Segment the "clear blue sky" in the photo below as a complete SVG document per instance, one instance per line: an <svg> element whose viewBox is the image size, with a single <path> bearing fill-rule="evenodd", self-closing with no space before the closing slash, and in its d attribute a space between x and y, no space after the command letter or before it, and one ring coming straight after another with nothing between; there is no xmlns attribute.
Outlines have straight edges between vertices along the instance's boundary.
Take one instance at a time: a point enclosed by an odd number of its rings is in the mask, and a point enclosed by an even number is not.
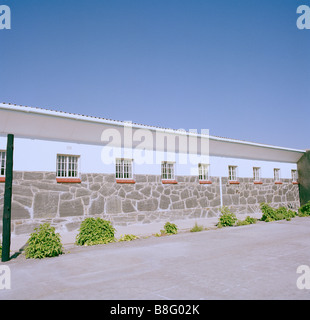
<svg viewBox="0 0 310 320"><path fill-rule="evenodd" d="M310 30L300 30L296 27L297 7L302 4L310 5L310 0L122 0L2 0L1 4L9 5L12 12L12 30L0 30L0 101L96 116L118 120L128 120L139 123L177 129L210 129L209 134L294 148L310 148Z"/></svg>

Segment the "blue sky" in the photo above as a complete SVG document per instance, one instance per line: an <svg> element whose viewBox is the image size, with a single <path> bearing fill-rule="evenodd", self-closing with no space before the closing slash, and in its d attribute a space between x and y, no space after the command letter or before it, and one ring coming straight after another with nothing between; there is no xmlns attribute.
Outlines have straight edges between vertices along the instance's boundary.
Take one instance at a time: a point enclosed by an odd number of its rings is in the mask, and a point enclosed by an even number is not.
<svg viewBox="0 0 310 320"><path fill-rule="evenodd" d="M302 4L310 6L310 0L91 0L87 1L71 0L2 0L0 4L8 5L11 9L12 30L0 30L0 101L96 116L118 120L126 120L144 124L177 129L209 129L211 135L215 135L294 148L310 149L309 109L310 99L310 30L300 30L296 27L297 7Z"/></svg>

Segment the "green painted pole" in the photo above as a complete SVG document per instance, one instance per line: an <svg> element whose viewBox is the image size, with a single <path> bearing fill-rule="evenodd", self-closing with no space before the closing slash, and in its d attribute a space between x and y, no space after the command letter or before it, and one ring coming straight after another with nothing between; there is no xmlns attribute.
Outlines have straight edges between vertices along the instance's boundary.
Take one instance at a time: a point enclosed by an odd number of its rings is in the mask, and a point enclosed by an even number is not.
<svg viewBox="0 0 310 320"><path fill-rule="evenodd" d="M4 201L3 212L3 220L2 243L2 262L7 262L10 258L10 253L11 231L11 210L12 192L13 170L13 159L14 139L14 135L8 133L7 139L6 162L5 185Z"/></svg>

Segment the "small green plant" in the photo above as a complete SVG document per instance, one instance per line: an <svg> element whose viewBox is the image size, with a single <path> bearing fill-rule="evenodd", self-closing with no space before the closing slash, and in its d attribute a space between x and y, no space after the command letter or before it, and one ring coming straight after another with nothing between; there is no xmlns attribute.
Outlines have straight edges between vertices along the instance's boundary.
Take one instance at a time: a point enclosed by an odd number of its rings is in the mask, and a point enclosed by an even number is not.
<svg viewBox="0 0 310 320"><path fill-rule="evenodd" d="M178 230L177 226L175 224L168 222L164 225L164 232L167 234L177 234ZM162 230L161 231L163 234Z"/></svg>
<svg viewBox="0 0 310 320"><path fill-rule="evenodd" d="M235 215L236 214L231 213L228 207L225 206L221 208L221 216L219 217L219 221L217 225L217 227L221 228L222 227L232 226L236 223L237 219Z"/></svg>
<svg viewBox="0 0 310 320"><path fill-rule="evenodd" d="M254 224L258 221L256 220L258 219L248 216L243 220L238 220L236 224L238 226L253 224Z"/></svg>
<svg viewBox="0 0 310 320"><path fill-rule="evenodd" d="M76 245L85 245L87 246L101 244L106 244L115 241L114 233L115 235L115 230L110 221L105 220L100 218L96 218L90 217L92 218L86 218L81 224L78 235L76 237Z"/></svg>
<svg viewBox="0 0 310 320"><path fill-rule="evenodd" d="M122 234L121 236L119 240L118 240L119 242L126 241L131 241L139 238L139 237L132 234L126 234L123 236Z"/></svg>
<svg viewBox="0 0 310 320"><path fill-rule="evenodd" d="M28 245L25 250L26 258L39 258L39 259L47 257L54 257L59 255L63 253L63 249L59 233L55 233L55 228L48 223L43 223L39 227L34 229L34 232L30 236L28 240Z"/></svg>
<svg viewBox="0 0 310 320"><path fill-rule="evenodd" d="M205 228L202 226L197 224L197 223L196 221L194 227L189 231L192 232L199 232L203 230Z"/></svg>
<svg viewBox="0 0 310 320"><path fill-rule="evenodd" d="M270 205L265 203L261 203L260 206L261 210L263 214L261 218L261 221L270 222L272 221L283 220L285 219L289 221L290 220L296 216L296 212L293 211L284 207L283 206L276 209L271 207Z"/></svg>
<svg viewBox="0 0 310 320"><path fill-rule="evenodd" d="M308 202L299 208L298 212L298 216L303 217L305 217L310 216L310 201L308 201Z"/></svg>

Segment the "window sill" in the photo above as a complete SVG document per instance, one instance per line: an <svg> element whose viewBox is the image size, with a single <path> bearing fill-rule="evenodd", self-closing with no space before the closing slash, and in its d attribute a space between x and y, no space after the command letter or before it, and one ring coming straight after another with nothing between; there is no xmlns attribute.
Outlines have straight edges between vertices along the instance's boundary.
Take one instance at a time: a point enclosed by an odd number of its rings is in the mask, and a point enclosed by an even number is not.
<svg viewBox="0 0 310 320"><path fill-rule="evenodd" d="M299 182L292 182L292 184L297 185L299 184ZM1 178L0 178L1 179ZM0 180L1 181L1 180Z"/></svg>
<svg viewBox="0 0 310 320"><path fill-rule="evenodd" d="M162 180L162 184L176 184L179 183L175 180Z"/></svg>
<svg viewBox="0 0 310 320"><path fill-rule="evenodd" d="M261 181L254 181L254 184L263 184L263 182Z"/></svg>
<svg viewBox="0 0 310 320"><path fill-rule="evenodd" d="M0 177L0 183L3 182L5 182L5 177Z"/></svg>
<svg viewBox="0 0 310 320"><path fill-rule="evenodd" d="M212 184L212 181L206 180L201 180L200 179L199 184Z"/></svg>
<svg viewBox="0 0 310 320"><path fill-rule="evenodd" d="M116 183L127 184L135 184L135 180L131 179L116 179Z"/></svg>
<svg viewBox="0 0 310 320"><path fill-rule="evenodd" d="M81 183L81 179L79 178L56 178L57 183Z"/></svg>
<svg viewBox="0 0 310 320"><path fill-rule="evenodd" d="M229 181L229 184L240 184L240 182L238 181Z"/></svg>
<svg viewBox="0 0 310 320"><path fill-rule="evenodd" d="M273 183L275 184L282 184L284 183L280 181L276 181L276 182Z"/></svg>

